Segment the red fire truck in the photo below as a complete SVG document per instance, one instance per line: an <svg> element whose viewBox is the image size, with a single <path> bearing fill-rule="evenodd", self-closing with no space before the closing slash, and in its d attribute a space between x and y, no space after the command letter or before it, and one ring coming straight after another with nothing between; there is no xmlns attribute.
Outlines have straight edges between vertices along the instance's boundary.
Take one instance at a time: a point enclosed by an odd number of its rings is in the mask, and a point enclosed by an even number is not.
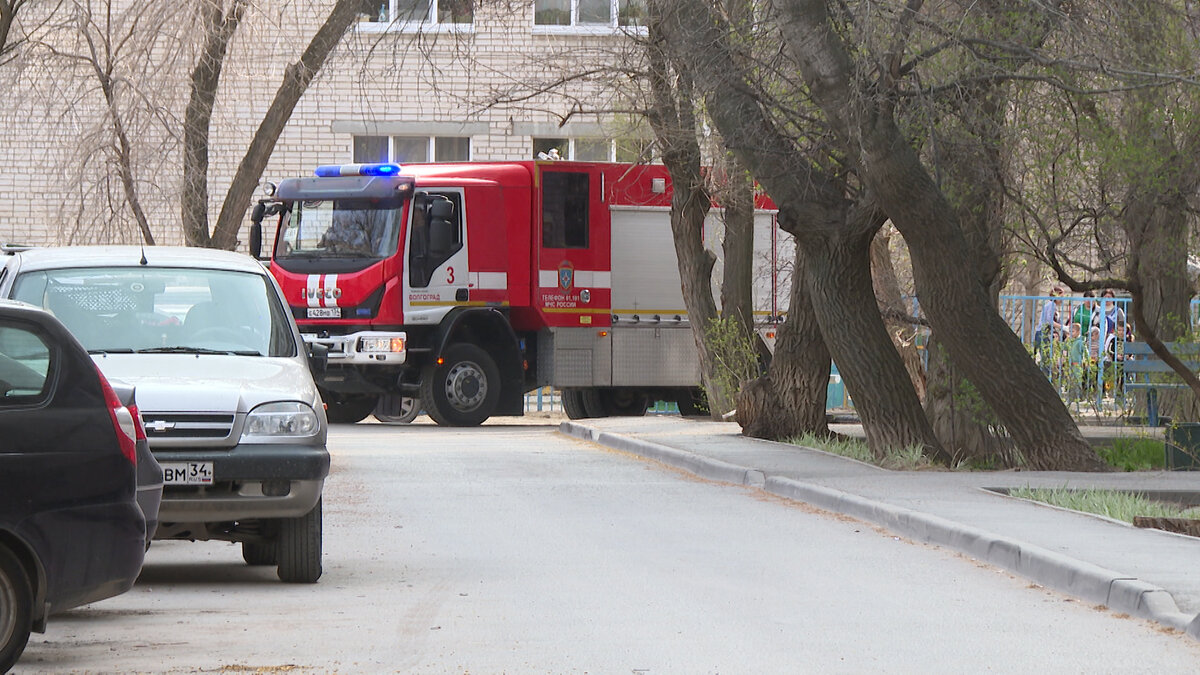
<svg viewBox="0 0 1200 675"><path fill-rule="evenodd" d="M560 389L565 411L573 418L644 413L651 400L677 400L686 408L696 400L700 379L694 340L684 307L669 223L670 179L662 166L571 162L518 161L404 165L377 164L318 167L315 177L286 179L253 210L251 251L261 247L263 217L278 214L270 266L310 347L327 353L327 368L316 376L332 421L357 422L373 412L399 416L402 405L415 399L439 425L476 426L492 415L523 415L525 392L547 385ZM770 298L759 298L766 319L778 319L780 292L771 273ZM759 214L766 236L774 237L772 214ZM772 273L777 266L776 246L771 246Z"/></svg>

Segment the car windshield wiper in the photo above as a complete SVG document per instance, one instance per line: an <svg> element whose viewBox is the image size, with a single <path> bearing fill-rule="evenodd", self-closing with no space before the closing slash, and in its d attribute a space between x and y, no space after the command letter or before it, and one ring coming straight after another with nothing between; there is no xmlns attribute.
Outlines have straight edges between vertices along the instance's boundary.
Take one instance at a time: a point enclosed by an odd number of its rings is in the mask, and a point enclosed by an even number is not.
<svg viewBox="0 0 1200 675"><path fill-rule="evenodd" d="M102 354L131 354L135 352L132 348L99 348L95 349L89 349L87 353L93 355Z"/></svg>
<svg viewBox="0 0 1200 675"><path fill-rule="evenodd" d="M220 355L241 353L229 350L222 350L199 347L185 346L173 346L169 347L162 347L148 348L136 350L136 353L177 353L200 354L218 354Z"/></svg>

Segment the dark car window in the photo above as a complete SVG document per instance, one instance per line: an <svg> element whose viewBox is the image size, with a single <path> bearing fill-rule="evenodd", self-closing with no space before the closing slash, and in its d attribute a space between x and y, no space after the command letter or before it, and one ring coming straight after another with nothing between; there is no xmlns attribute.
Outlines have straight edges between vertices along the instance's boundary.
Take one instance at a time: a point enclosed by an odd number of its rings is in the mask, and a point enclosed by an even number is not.
<svg viewBox="0 0 1200 675"><path fill-rule="evenodd" d="M27 405L45 400L50 390L52 367L52 352L46 338L35 331L31 326L0 320L0 406Z"/></svg>

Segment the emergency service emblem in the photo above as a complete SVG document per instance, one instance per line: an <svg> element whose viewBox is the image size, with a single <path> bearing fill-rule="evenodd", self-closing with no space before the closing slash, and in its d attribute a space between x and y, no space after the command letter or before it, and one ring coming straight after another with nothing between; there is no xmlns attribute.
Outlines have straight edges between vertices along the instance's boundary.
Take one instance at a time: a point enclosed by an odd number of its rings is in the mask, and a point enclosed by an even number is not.
<svg viewBox="0 0 1200 675"><path fill-rule="evenodd" d="M573 284L574 271L572 263L568 261L563 261L560 265L558 271L558 279L560 288L566 292L570 292L572 288Z"/></svg>

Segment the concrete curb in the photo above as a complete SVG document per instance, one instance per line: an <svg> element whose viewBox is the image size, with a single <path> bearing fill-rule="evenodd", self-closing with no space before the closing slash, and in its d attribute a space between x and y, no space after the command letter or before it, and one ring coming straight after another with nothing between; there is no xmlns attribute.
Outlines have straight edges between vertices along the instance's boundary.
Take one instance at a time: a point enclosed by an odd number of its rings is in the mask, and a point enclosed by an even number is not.
<svg viewBox="0 0 1200 675"><path fill-rule="evenodd" d="M772 494L868 521L915 540L947 547L1009 571L1038 583L1110 609L1157 622L1200 640L1200 614L1193 616L1181 612L1171 595L1163 589L1128 575L1124 575L1050 550L932 515L872 500L841 491L787 478L765 475L763 471L735 465L664 445L605 432L570 421L561 423L560 431L569 435L668 464L708 479L761 488Z"/></svg>

